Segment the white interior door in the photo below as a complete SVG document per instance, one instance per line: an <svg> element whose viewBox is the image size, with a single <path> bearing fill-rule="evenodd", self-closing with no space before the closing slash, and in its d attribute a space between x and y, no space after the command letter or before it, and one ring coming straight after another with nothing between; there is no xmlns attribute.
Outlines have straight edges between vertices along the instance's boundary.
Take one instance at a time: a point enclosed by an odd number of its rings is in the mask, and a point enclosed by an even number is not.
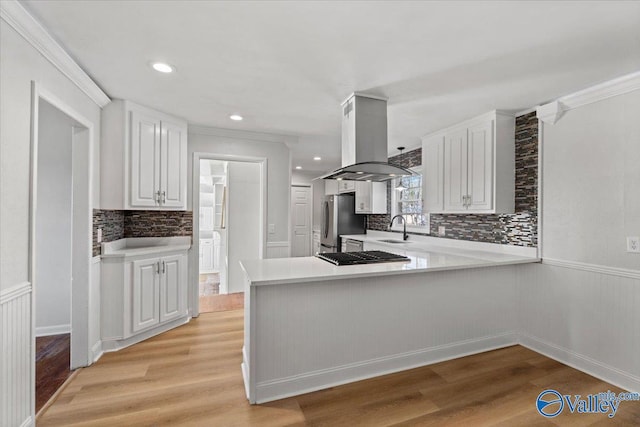
<svg viewBox="0 0 640 427"><path fill-rule="evenodd" d="M291 210L292 232L292 247L291 254L293 257L300 256L310 256L312 239L311 230L311 187L291 186Z"/></svg>

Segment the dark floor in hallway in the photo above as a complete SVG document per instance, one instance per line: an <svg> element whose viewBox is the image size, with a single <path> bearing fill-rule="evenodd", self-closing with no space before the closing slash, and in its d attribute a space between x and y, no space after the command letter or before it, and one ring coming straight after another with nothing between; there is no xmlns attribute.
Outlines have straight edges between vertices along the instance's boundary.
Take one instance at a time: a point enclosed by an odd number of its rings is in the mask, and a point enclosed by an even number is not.
<svg viewBox="0 0 640 427"><path fill-rule="evenodd" d="M36 413L41 409L71 374L70 365L70 334L36 337Z"/></svg>

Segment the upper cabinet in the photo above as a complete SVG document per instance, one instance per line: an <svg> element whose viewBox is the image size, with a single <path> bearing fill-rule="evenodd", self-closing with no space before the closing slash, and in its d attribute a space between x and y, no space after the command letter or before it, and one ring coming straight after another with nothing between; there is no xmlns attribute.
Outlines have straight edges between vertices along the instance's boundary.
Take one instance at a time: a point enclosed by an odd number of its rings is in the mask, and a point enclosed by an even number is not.
<svg viewBox="0 0 640 427"><path fill-rule="evenodd" d="M432 213L514 213L515 179L515 120L514 116L495 111L486 114L451 127L423 138L423 177L424 211Z"/></svg>
<svg viewBox="0 0 640 427"><path fill-rule="evenodd" d="M387 182L377 182L355 181L355 214L383 214L387 213Z"/></svg>
<svg viewBox="0 0 640 427"><path fill-rule="evenodd" d="M115 100L104 108L102 114L101 167L101 208L108 209L186 210L187 174L187 123L183 120L127 101Z"/></svg>
<svg viewBox="0 0 640 427"><path fill-rule="evenodd" d="M356 181L344 180L336 180L338 184L338 193L347 193L356 191Z"/></svg>

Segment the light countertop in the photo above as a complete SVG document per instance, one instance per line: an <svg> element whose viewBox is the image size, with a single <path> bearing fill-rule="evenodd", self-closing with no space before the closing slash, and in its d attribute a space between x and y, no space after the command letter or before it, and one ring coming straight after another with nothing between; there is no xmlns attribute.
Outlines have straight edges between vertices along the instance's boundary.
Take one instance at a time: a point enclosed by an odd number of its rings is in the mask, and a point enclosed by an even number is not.
<svg viewBox="0 0 640 427"><path fill-rule="evenodd" d="M191 246L191 237L187 236L185 237L170 237L126 238L102 244L102 258L126 258L152 255L184 250L188 250Z"/></svg>
<svg viewBox="0 0 640 427"><path fill-rule="evenodd" d="M407 253L410 261L346 266L338 266L315 257L282 258L258 260L241 260L241 266L250 279L252 286L322 281L376 276L423 273L429 272L527 263L538 262L537 258L525 257L512 255L484 253L482 258L465 256L436 252Z"/></svg>

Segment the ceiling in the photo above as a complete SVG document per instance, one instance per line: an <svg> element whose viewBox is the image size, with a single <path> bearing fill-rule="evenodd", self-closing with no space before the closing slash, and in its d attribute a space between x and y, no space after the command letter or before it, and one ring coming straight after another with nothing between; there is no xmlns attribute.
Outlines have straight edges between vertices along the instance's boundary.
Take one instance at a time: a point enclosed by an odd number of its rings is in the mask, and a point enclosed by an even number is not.
<svg viewBox="0 0 640 427"><path fill-rule="evenodd" d="M353 90L388 97L389 153L399 146L418 146L420 136L493 109L520 111L575 91L640 69L640 2L546 2L400 2L349 2L137 1L24 1L23 3L110 97L129 99L185 118L192 124L297 136L298 142L291 145L294 164L306 170L325 171L339 166L341 103ZM149 68L149 61L164 61L176 66L177 72L166 76ZM238 123L228 119L235 112L246 118ZM312 156L321 156L323 161L313 161Z"/></svg>

